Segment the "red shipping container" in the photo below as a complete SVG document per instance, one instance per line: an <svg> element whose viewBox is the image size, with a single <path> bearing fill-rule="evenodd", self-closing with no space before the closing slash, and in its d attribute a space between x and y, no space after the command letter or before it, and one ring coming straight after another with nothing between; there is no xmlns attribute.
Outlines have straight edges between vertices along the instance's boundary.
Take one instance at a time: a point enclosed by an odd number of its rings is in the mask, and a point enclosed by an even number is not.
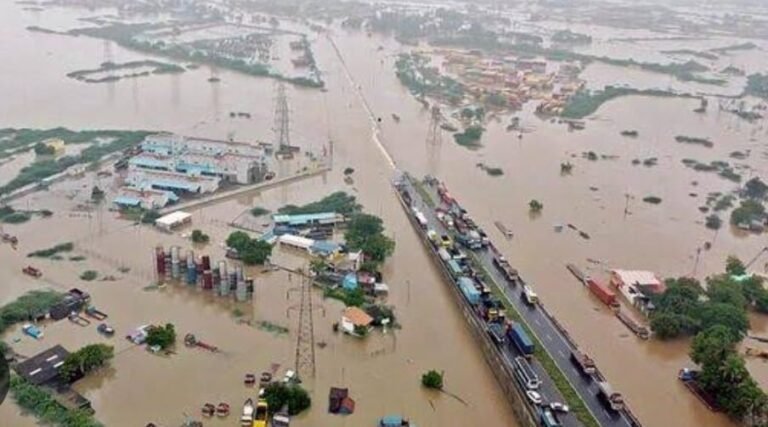
<svg viewBox="0 0 768 427"><path fill-rule="evenodd" d="M612 307L618 305L615 293L606 286L596 281L595 279L589 278L587 282L588 287L593 294L600 300L605 304Z"/></svg>

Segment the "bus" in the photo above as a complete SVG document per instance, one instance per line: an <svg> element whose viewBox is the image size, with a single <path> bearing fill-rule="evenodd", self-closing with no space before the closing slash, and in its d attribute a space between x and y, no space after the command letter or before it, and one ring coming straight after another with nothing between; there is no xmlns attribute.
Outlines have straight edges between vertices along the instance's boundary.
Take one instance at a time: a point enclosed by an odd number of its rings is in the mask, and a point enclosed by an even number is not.
<svg viewBox="0 0 768 427"><path fill-rule="evenodd" d="M525 388L531 390L535 390L539 388L541 382L537 375L526 358L518 356L514 358L514 369L516 377Z"/></svg>

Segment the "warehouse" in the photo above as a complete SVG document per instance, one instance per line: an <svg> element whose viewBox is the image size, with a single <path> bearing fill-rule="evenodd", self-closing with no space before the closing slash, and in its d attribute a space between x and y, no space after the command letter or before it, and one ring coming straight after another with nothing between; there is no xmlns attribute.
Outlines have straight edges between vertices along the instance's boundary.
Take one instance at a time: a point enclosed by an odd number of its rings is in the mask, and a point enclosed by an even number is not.
<svg viewBox="0 0 768 427"><path fill-rule="evenodd" d="M192 219L192 215L188 213L181 211L177 211L159 218L155 222L155 226L165 231L171 231L176 228L180 227L187 224L191 223Z"/></svg>

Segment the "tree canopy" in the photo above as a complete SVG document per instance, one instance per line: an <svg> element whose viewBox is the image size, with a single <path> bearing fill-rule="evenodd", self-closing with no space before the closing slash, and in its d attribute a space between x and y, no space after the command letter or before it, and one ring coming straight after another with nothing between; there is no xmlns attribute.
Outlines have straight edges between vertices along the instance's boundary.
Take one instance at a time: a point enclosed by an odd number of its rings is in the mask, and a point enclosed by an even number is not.
<svg viewBox="0 0 768 427"><path fill-rule="evenodd" d="M349 250L362 250L367 260L378 264L382 263L385 259L393 253L395 246L395 241L383 234L384 229L382 220L374 215L361 213L353 216L347 223L347 229L344 236Z"/></svg>
<svg viewBox="0 0 768 427"><path fill-rule="evenodd" d="M311 399L307 392L301 386L294 384L288 384L280 382L273 382L267 386L264 392L264 397L270 408L275 408L272 410L278 410L287 405L289 414L296 415L307 409L311 406Z"/></svg>
<svg viewBox="0 0 768 427"><path fill-rule="evenodd" d="M150 346L158 346L164 350L172 346L176 340L176 334L174 324L168 323L164 326L152 326L148 329L146 343Z"/></svg>
<svg viewBox="0 0 768 427"><path fill-rule="evenodd" d="M59 373L66 381L71 381L85 375L94 370L104 365L114 357L114 349L112 346L103 344L93 344L85 346L73 353L69 354L60 368Z"/></svg>
<svg viewBox="0 0 768 427"><path fill-rule="evenodd" d="M227 246L236 250L244 264L249 265L263 264L270 258L272 251L272 245L259 239L252 239L247 233L240 231L235 231L229 235L226 241Z"/></svg>
<svg viewBox="0 0 768 427"><path fill-rule="evenodd" d="M423 386L431 389L435 389L439 390L443 388L443 374L435 370L430 370L422 375L421 381Z"/></svg>

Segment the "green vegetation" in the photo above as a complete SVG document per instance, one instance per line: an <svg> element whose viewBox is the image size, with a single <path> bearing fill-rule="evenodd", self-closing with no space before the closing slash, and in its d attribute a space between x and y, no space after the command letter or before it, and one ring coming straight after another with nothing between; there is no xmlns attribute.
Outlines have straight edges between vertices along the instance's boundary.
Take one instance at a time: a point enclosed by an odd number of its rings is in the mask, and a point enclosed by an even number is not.
<svg viewBox="0 0 768 427"><path fill-rule="evenodd" d="M731 212L730 223L733 225L748 225L755 221L762 222L765 220L766 216L765 208L761 202L749 199L741 201L740 206L735 209Z"/></svg>
<svg viewBox="0 0 768 427"><path fill-rule="evenodd" d="M572 96L568 100L561 114L562 117L574 119L580 119L589 116L595 112L605 103L613 99L624 96L633 95L638 95L660 97L687 97L687 95L683 95L668 91L655 89L650 89L642 90L622 87L606 86L602 91L591 91L584 89L578 91Z"/></svg>
<svg viewBox="0 0 768 427"><path fill-rule="evenodd" d="M286 334L290 331L288 328L271 322L265 321L261 321L257 323L258 328L267 332L273 333L277 335ZM240 316L235 316L238 317L243 316L240 313Z"/></svg>
<svg viewBox="0 0 768 427"><path fill-rule="evenodd" d="M98 272L93 270L86 270L79 276L81 280L87 281L91 281L95 280L98 276Z"/></svg>
<svg viewBox="0 0 768 427"><path fill-rule="evenodd" d="M380 264L394 252L395 244L394 240L383 234L384 228L382 220L378 217L369 214L359 213L349 219L344 236L347 246L352 251L361 250L365 256L365 260L369 262Z"/></svg>
<svg viewBox="0 0 768 427"><path fill-rule="evenodd" d="M708 164L702 163L694 159L683 159L682 162L685 166L701 172L717 172L718 176L730 181L738 183L742 179L741 175L735 172L733 168L728 162L722 161L713 161Z"/></svg>
<svg viewBox="0 0 768 427"><path fill-rule="evenodd" d="M34 145L33 149L36 154L39 155L43 156L48 155L46 156L54 155L56 151L54 147L41 143L43 142L39 142Z"/></svg>
<svg viewBox="0 0 768 427"><path fill-rule="evenodd" d="M108 361L114 357L114 349L112 346L103 344L91 344L83 347L77 351L69 354L60 368L59 373L65 381L71 382L105 365Z"/></svg>
<svg viewBox="0 0 768 427"><path fill-rule="evenodd" d="M38 161L22 169L16 177L0 188L0 194L7 194L15 190L30 184L39 183L45 179L62 172L71 166L88 164L99 161L102 157L131 147L142 141L151 132L138 131L91 130L81 131L74 131L64 128L55 128L46 130L5 128L0 130L0 139L5 150L0 152L0 158L6 157L16 152L32 149L34 144L49 138L58 138L64 140L66 144L89 143L98 140L103 141L98 144L92 144L76 156L63 156L57 159L50 159Z"/></svg>
<svg viewBox="0 0 768 427"><path fill-rule="evenodd" d="M639 132L635 130L624 130L619 133L623 136L628 137L637 137L639 134Z"/></svg>
<svg viewBox="0 0 768 427"><path fill-rule="evenodd" d="M68 410L56 401L50 393L41 387L32 384L15 375L11 377L10 386L10 391L14 400L23 411L33 414L43 424L59 427L104 427L100 423L93 419L92 415L85 411L81 410Z"/></svg>
<svg viewBox="0 0 768 427"><path fill-rule="evenodd" d="M434 370L430 370L422 375L421 380L422 385L427 388L431 389L442 390L444 382L443 374Z"/></svg>
<svg viewBox="0 0 768 427"><path fill-rule="evenodd" d="M660 204L662 201L662 199L656 196L647 196L642 199L642 200L647 203L652 204Z"/></svg>
<svg viewBox="0 0 768 427"><path fill-rule="evenodd" d="M86 260L86 257L84 256L79 255L77 256L71 256L69 257L69 261L78 262Z"/></svg>
<svg viewBox="0 0 768 427"><path fill-rule="evenodd" d="M210 237L199 229L196 229L192 231L191 236L191 240L195 243L207 243L210 241Z"/></svg>
<svg viewBox="0 0 768 427"><path fill-rule="evenodd" d="M311 406L311 399L308 393L299 384L289 384L281 382L273 382L268 385L264 391L264 397L267 403L270 408L282 408L287 405L289 414L293 416L302 412Z"/></svg>
<svg viewBox="0 0 768 427"><path fill-rule="evenodd" d="M566 29L566 30L557 31L551 38L552 42L556 43L569 44L588 44L592 43L592 37L588 35L577 33L571 31Z"/></svg>
<svg viewBox="0 0 768 427"><path fill-rule="evenodd" d="M573 168L573 164L569 162L565 162L560 164L560 171L561 175L568 175L572 173Z"/></svg>
<svg viewBox="0 0 768 427"><path fill-rule="evenodd" d="M140 220L142 224L154 224L155 221L161 217L162 217L162 214L156 210L147 210L142 212L144 213L140 216Z"/></svg>
<svg viewBox="0 0 768 427"><path fill-rule="evenodd" d="M100 187L94 185L92 188L91 195L91 200L94 202L98 203L104 200L105 196L105 192L99 188Z"/></svg>
<svg viewBox="0 0 768 427"><path fill-rule="evenodd" d="M162 350L166 350L175 344L176 338L176 332L173 324L168 323L164 326L152 326L148 328L147 335L146 344L150 346L159 346Z"/></svg>
<svg viewBox="0 0 768 427"><path fill-rule="evenodd" d="M768 194L768 187L759 177L755 177L746 182L744 186L743 193L744 196L750 199L757 200L764 200Z"/></svg>
<svg viewBox="0 0 768 427"><path fill-rule="evenodd" d="M411 180L415 190L418 192L422 200L431 208L435 208L435 202L430 193L424 188L423 183L417 180Z"/></svg>
<svg viewBox="0 0 768 427"><path fill-rule="evenodd" d="M141 60L122 63L106 62L102 63L99 68L93 69L80 70L68 73L67 77L88 83L98 83L115 81L123 79L147 76L154 74L176 74L185 72L186 68L173 64L165 63L153 60ZM111 74L107 76L96 78L87 77L93 74L99 74L108 71L130 70L136 68L152 68L150 70L119 75Z"/></svg>
<svg viewBox="0 0 768 427"><path fill-rule="evenodd" d="M679 143L685 143L690 144L701 145L708 148L712 148L714 145L712 141L707 138L694 137L679 135L674 138Z"/></svg>
<svg viewBox="0 0 768 427"><path fill-rule="evenodd" d="M129 49L166 57L182 62L188 62L203 63L228 69L254 76L268 77L300 86L315 88L324 88L324 83L316 72L314 78L300 77L287 77L273 70L266 64L257 62L247 61L243 58L236 58L222 55L214 46L208 46L202 39L188 45L159 41L151 41L140 37L136 37L147 31L169 29L169 23L144 23L134 24L114 23L110 25L70 30L67 34L76 35L82 35L114 41L120 45ZM311 57L311 51L306 51Z"/></svg>
<svg viewBox="0 0 768 427"><path fill-rule="evenodd" d="M664 54L677 55L686 55L708 60L716 60L720 57L715 54L707 52L702 52L689 49L678 49L674 50L665 50L660 52Z"/></svg>
<svg viewBox="0 0 768 427"><path fill-rule="evenodd" d="M706 227L713 230L717 230L721 228L722 224L722 221L720 217L715 214L713 214L706 217L705 224Z"/></svg>
<svg viewBox="0 0 768 427"><path fill-rule="evenodd" d="M329 212L333 212L344 215L350 215L360 211L361 207L357 202L355 196L347 194L346 192L341 191L330 194L319 201L310 203L303 206L286 205L278 209L279 214L299 215L297 214L311 214Z"/></svg>
<svg viewBox="0 0 768 427"><path fill-rule="evenodd" d="M71 252L74 248L74 244L71 242L64 243L58 244L50 248L36 251L30 253L26 256L30 257L49 258L62 252Z"/></svg>
<svg viewBox="0 0 768 427"><path fill-rule="evenodd" d="M351 175L354 173L355 169L351 167L346 167L343 172L344 175L347 176Z"/></svg>
<svg viewBox="0 0 768 427"><path fill-rule="evenodd" d="M26 293L12 302L0 307L0 333L4 332L7 328L17 323L28 321L41 315L47 314L51 307L61 301L63 296L58 292L47 290L35 290Z"/></svg>
<svg viewBox="0 0 768 427"><path fill-rule="evenodd" d="M323 294L324 298L329 298L338 300L344 303L345 306L350 306L361 307L366 302L364 293L361 289L349 290L339 287L335 288L325 288Z"/></svg>
<svg viewBox="0 0 768 427"><path fill-rule="evenodd" d="M716 48L710 49L710 51L716 53L725 54L731 51L746 50L750 50L758 48L758 46L751 42L746 42L744 43L737 44Z"/></svg>
<svg viewBox="0 0 768 427"><path fill-rule="evenodd" d="M469 255L474 267L479 271L485 282L491 284L491 289L493 293L504 305L505 311L511 320L518 322L522 325L533 342L535 348L534 353L536 360L540 363L564 398L565 403L569 405L572 412L585 427L599 427L598 423L579 395L572 386L570 382L551 357L544 349L536 335L532 333L530 328L520 316L515 307L509 302L508 297L502 290L500 286L478 261L475 254L470 252Z"/></svg>
<svg viewBox="0 0 768 427"><path fill-rule="evenodd" d="M748 76L747 83L744 92L747 95L752 95L764 99L768 100L768 74L761 74L757 73Z"/></svg>
<svg viewBox="0 0 768 427"><path fill-rule="evenodd" d="M532 213L538 213L542 211L543 209L543 204L537 200L536 199L532 199L529 203L529 211Z"/></svg>
<svg viewBox="0 0 768 427"><path fill-rule="evenodd" d="M3 212L0 212L0 222L4 223L13 224L17 224L26 222L31 219L31 215L27 212L14 211L12 208L9 208L11 212L9 213L3 214Z"/></svg>
<svg viewBox="0 0 768 427"><path fill-rule="evenodd" d="M229 235L226 241L227 246L236 250L244 264L249 265L262 265L270 258L273 247L268 243L259 239L252 239L247 233L240 231L235 231Z"/></svg>
<svg viewBox="0 0 768 427"><path fill-rule="evenodd" d="M484 171L490 176L495 177L502 176L504 173L502 169L501 168L488 166L483 163L479 163L478 162L477 167Z"/></svg>
<svg viewBox="0 0 768 427"><path fill-rule="evenodd" d="M258 206L251 209L250 212L254 217L257 217L265 215L270 213L271 211L268 209L262 207L258 207Z"/></svg>
<svg viewBox="0 0 768 427"><path fill-rule="evenodd" d="M418 96L423 96L427 95L444 100L453 105L459 104L464 97L466 90L462 83L452 78L440 74L437 67L431 67L427 56L411 53L413 54L400 54L395 64L396 70L396 75L402 84L406 86L413 95Z"/></svg>
<svg viewBox="0 0 768 427"><path fill-rule="evenodd" d="M466 148L475 149L480 147L479 141L484 133L484 127L473 125L475 126L470 126L464 129L464 131L460 133L454 133L453 136L456 143Z"/></svg>

